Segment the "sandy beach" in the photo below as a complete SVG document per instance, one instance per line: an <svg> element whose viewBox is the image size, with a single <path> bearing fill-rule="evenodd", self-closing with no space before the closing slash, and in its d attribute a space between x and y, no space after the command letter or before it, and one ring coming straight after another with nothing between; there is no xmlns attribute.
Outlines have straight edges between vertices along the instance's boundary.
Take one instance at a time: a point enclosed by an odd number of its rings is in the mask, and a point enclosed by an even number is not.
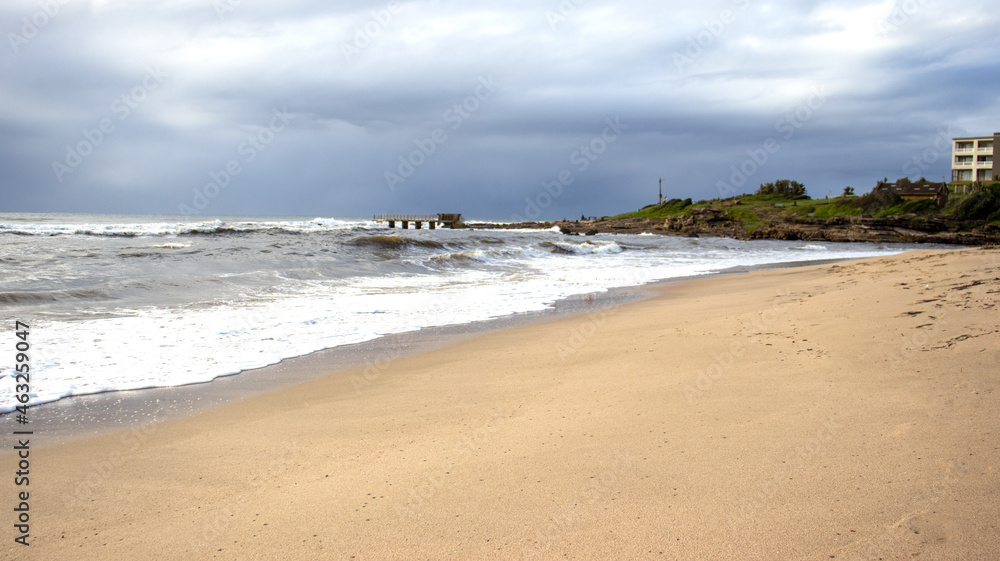
<svg viewBox="0 0 1000 561"><path fill-rule="evenodd" d="M470 338L444 349L401 359L388 352L365 367L228 404L193 416L31 450L30 547L15 544L17 459L10 434L3 452L4 559L884 559L996 559L1000 543L1000 250L994 249L911 252L891 257L707 278L666 285L651 300Z"/></svg>

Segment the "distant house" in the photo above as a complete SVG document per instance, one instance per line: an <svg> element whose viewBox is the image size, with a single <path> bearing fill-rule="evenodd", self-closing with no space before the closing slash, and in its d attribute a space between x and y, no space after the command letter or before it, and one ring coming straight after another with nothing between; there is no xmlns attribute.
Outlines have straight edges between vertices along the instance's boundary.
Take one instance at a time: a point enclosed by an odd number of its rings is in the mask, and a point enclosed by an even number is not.
<svg viewBox="0 0 1000 561"><path fill-rule="evenodd" d="M947 203L949 190L946 183L935 183L924 181L912 182L895 183L879 182L875 190L887 190L893 192L905 200L934 199L939 207L944 207Z"/></svg>

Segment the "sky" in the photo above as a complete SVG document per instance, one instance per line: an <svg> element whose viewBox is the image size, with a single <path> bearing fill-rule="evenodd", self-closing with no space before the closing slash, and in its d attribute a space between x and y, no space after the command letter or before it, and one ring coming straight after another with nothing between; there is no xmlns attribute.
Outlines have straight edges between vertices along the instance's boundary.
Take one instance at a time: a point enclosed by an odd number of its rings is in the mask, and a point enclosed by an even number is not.
<svg viewBox="0 0 1000 561"><path fill-rule="evenodd" d="M1000 129L1000 19L994 0L818 1L709 0L693 2L629 0L383 1L257 0L5 0L0 6L0 212L51 212L358 217L381 213L461 213L468 218L553 219L616 214L657 202L661 179L666 198L710 199L754 191L759 184L785 178L801 181L813 197L838 196L847 185L864 194L883 178L950 178L951 137L991 135Z"/></svg>

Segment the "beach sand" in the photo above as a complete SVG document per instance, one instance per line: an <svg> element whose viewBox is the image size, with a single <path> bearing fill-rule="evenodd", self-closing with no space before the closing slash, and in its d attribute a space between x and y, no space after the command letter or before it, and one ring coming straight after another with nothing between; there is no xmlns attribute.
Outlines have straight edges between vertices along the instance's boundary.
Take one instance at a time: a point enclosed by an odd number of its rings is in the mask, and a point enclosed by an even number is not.
<svg viewBox="0 0 1000 561"><path fill-rule="evenodd" d="M0 456L3 559L913 559L997 559L1000 544L1000 251L979 249L917 252L845 263L714 277L667 285L652 299L602 311L476 336L445 349L406 358L376 357L369 368L339 373L176 420L31 450L30 547L14 544L16 458L9 445Z"/></svg>

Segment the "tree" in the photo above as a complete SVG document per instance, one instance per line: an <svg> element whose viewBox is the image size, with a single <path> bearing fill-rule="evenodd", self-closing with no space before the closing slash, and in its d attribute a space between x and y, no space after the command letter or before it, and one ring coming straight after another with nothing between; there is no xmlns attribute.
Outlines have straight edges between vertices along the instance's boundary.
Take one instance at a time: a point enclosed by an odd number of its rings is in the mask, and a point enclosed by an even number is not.
<svg viewBox="0 0 1000 561"><path fill-rule="evenodd" d="M842 196L845 197L854 196L855 193L853 187L847 186L845 188Z"/></svg>
<svg viewBox="0 0 1000 561"><path fill-rule="evenodd" d="M790 198L801 198L806 197L806 190L804 185L797 181L785 179L781 179L771 183L761 184L756 194L759 195L779 195Z"/></svg>

